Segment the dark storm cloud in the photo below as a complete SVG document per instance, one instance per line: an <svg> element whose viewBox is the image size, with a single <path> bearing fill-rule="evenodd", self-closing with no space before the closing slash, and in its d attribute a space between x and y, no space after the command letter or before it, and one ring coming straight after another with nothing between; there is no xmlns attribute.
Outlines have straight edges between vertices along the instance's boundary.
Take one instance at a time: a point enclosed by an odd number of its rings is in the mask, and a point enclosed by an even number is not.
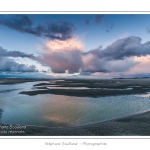
<svg viewBox="0 0 150 150"><path fill-rule="evenodd" d="M132 36L130 37L118 40L112 44L110 45L105 49L101 52L101 56L109 59L119 60L120 59L124 59L125 57L138 56L145 56L150 54L150 41L147 42L142 44L141 41L143 40L139 37L136 37Z"/></svg>
<svg viewBox="0 0 150 150"><path fill-rule="evenodd" d="M12 29L19 31L19 32L31 34L35 36L48 38L50 39L54 39L65 40L71 38L73 35L72 31L73 32L75 28L73 23L63 21L52 23L48 23L45 25L39 25L41 24L35 25L35 24L28 16L24 15L13 15L12 17L8 18L1 18L0 20L0 24L3 25L4 25Z"/></svg>
<svg viewBox="0 0 150 150"><path fill-rule="evenodd" d="M92 50L83 54L85 55L90 53L98 57L99 58L104 58L108 60L119 60L123 59L127 57L136 56L145 56L150 54L150 41L147 42L142 44L141 41L143 40L139 37L137 37L131 36L126 38L120 39L110 45L104 49L98 49Z"/></svg>
<svg viewBox="0 0 150 150"><path fill-rule="evenodd" d="M143 43L141 43L142 39L140 37L136 37L132 36L126 38L120 39L113 43L107 47L103 49L100 47L98 48L82 54L83 56L83 60L84 64L81 70L83 72L121 72L129 70L131 68L139 63L139 62L134 61L132 58L132 56L136 56L138 57L143 56L150 55L150 41Z"/></svg>
<svg viewBox="0 0 150 150"><path fill-rule="evenodd" d="M16 15L11 18L4 19L4 18L0 20L0 24L4 25L13 29L17 30L21 32L25 32L32 33L32 31L30 29L33 23L27 16L23 15Z"/></svg>
<svg viewBox="0 0 150 150"><path fill-rule="evenodd" d="M9 51L5 49L3 49L0 45L0 57L25 57L33 59L35 59L34 55L32 54L28 54L18 51Z"/></svg>
<svg viewBox="0 0 150 150"><path fill-rule="evenodd" d="M117 72L123 72L128 70L138 64L139 63L131 59L121 60L108 60L101 58L103 59L101 59L97 57L94 58L92 62L88 61L90 62L84 62L84 64L82 68L81 69L82 75L84 71L85 72L86 72L90 73L89 72L93 73L98 72L106 73ZM83 56L86 57L88 56Z"/></svg>
<svg viewBox="0 0 150 150"><path fill-rule="evenodd" d="M6 72L10 71L8 72L38 72L38 71L34 65L29 66L24 64L20 64L11 59L7 58L0 58L0 71Z"/></svg>
<svg viewBox="0 0 150 150"><path fill-rule="evenodd" d="M45 36L50 38L53 39L65 40L70 38L74 36L73 35L72 33L74 29L75 29L73 24L68 22L58 22L54 23L48 24L48 26L46 31L44 35Z"/></svg>

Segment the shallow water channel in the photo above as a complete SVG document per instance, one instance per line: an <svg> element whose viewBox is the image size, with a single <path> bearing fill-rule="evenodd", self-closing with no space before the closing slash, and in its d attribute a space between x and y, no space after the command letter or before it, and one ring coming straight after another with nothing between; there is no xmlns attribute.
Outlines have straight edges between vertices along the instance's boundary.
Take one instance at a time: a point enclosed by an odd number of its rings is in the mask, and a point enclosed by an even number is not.
<svg viewBox="0 0 150 150"><path fill-rule="evenodd" d="M30 96L22 94L18 94L19 92L24 91L34 90L33 85L41 82L28 82L26 83L17 84L9 85L0 85L0 109L3 110L1 118L1 123L15 124L36 125L41 126L56 127L77 126L95 123L120 117L127 116L133 114L144 112L150 110L150 94L132 95L113 96L93 98L87 97L75 97L59 95L47 94L43 94L34 96Z"/></svg>

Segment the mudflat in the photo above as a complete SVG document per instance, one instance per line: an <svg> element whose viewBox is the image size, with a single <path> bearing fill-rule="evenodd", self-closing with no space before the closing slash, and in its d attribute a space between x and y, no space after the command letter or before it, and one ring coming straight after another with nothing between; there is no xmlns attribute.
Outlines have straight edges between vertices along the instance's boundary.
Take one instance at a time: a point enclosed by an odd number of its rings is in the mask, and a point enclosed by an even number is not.
<svg viewBox="0 0 150 150"><path fill-rule="evenodd" d="M25 94L31 96L37 95L40 94L49 94L64 95L69 96L88 97L95 97L106 96L125 95L136 94L145 93L150 91L150 79L148 78L144 78L142 79L110 79L90 80L84 80L78 79L70 80L72 79L60 80L46 80L49 82L45 83L41 83L34 85L34 86L36 90L28 91L23 91L19 93L21 94Z"/></svg>
<svg viewBox="0 0 150 150"><path fill-rule="evenodd" d="M58 128L52 127L54 128L48 127L30 126L26 126L23 133L20 131L22 131L22 127L20 130L18 128L18 133L2 134L0 135L7 136L11 135L30 136L146 136L150 135L150 111L143 113L129 116L112 120L98 123L96 124L92 124L83 126L75 127L66 127ZM7 125L3 124L0 125L1 126L0 131L2 130L2 127L7 127ZM6 128L5 130L8 132L9 132Z"/></svg>
<svg viewBox="0 0 150 150"><path fill-rule="evenodd" d="M27 82L42 81L38 84L34 84L35 90L33 91L23 91L19 94L24 94L32 96L39 94L48 94L65 95L83 97L92 97L109 96L134 94L138 94L145 93L150 91L150 78L144 78L142 79L111 79L103 80L105 79L97 80L79 80L66 79L62 80L34 79L0 79L0 84L5 84L9 85L22 83ZM82 126L70 127L60 127L62 128L52 127L31 126L27 125L25 129L24 127L24 132L19 132L19 128L17 133L11 133L7 132L7 134L2 134L2 128L0 128L1 135L9 136L9 135L34 136L42 136L40 135L47 136L125 136L123 135L132 136L143 136L150 135L150 111L139 114L135 114L130 116L125 117L97 123L95 124L91 124ZM7 126L6 124L0 123L0 127ZM2 114L2 110L0 110L0 118ZM66 87L68 89L62 89ZM81 89L75 89L80 87ZM43 81L48 81L46 82L41 82ZM84 87L87 89L82 89Z"/></svg>

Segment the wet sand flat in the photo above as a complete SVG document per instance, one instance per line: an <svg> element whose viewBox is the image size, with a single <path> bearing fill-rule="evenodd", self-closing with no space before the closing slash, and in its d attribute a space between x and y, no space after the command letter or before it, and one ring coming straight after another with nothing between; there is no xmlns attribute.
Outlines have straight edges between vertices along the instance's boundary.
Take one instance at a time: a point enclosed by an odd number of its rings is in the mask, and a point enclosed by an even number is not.
<svg viewBox="0 0 150 150"><path fill-rule="evenodd" d="M19 93L21 94L25 94L31 96L37 95L40 94L49 94L64 95L69 96L88 97L95 97L106 96L125 95L138 94L145 93L150 91L150 79L148 78L144 79L111 79L91 80L76 80L78 79L70 80L62 80L58 81L52 80L47 81L50 83L41 83L34 85L35 89L34 91L23 91ZM74 89L75 87L78 88L82 88L80 89ZM83 88L88 88L86 89L81 89ZM68 89L65 88L67 87Z"/></svg>
<svg viewBox="0 0 150 150"><path fill-rule="evenodd" d="M144 112L146 113L138 114L122 118L112 120L89 125L77 127L55 128L42 127L34 126L26 126L26 128L24 131L24 133L21 133L22 128L21 130L20 128L20 133L14 134L16 133L6 134L0 134L5 136L9 135L13 135L32 136L76 136L146 136L150 135L150 112ZM1 124L1 126L5 126L7 125ZM1 128L0 131L2 130Z"/></svg>
<svg viewBox="0 0 150 150"><path fill-rule="evenodd" d="M33 86L37 89L33 91L23 91L19 94L24 94L32 96L39 94L47 94L66 95L84 97L91 97L108 96L124 94L136 94L145 93L150 91L150 78L144 79L120 79L98 80L48 80L42 79L44 80L30 79L0 79L0 84L5 84L10 85L27 82L40 81L47 81L47 83L41 83ZM63 127L59 128L55 127L51 127L31 126L27 125L23 132L19 128L17 133L12 131L11 133L7 132L7 134L3 133L3 126L9 126L2 123L0 125L0 135L5 135L5 136L9 135L36 136L73 136L122 136L126 135L137 136L143 136L150 135L150 111L148 111L143 113L129 116L121 118L111 120L89 125L74 127ZM49 86L64 87L84 87L91 88L84 90L68 89L62 90L64 89L48 89ZM131 88L129 90L126 88Z"/></svg>

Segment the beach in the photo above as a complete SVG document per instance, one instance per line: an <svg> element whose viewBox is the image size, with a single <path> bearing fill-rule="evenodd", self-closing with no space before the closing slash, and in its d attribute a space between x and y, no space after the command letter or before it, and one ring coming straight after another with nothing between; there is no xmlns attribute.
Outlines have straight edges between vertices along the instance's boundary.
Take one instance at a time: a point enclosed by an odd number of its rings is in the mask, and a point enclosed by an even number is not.
<svg viewBox="0 0 150 150"><path fill-rule="evenodd" d="M46 127L30 126L26 126L24 130L23 129L22 128L17 130L18 132L19 133L13 132L7 133L11 130L6 130L8 129L4 130L8 132L0 135L5 136L10 136L14 135L23 136L149 136L150 134L150 112L145 112L143 113L134 115L126 117L107 121L89 125L76 127L60 128L50 128ZM2 130L2 126L8 126L10 125L1 124L1 128L0 133ZM15 128L14 131L16 131ZM24 131L22 132L21 132L22 130Z"/></svg>
<svg viewBox="0 0 150 150"><path fill-rule="evenodd" d="M146 136L150 135L150 111L148 110L143 112L139 113L108 120L102 121L95 123L86 124L86 125L59 127L52 127L35 125L21 124L8 124L4 122L1 122L0 127L0 136L17 136L15 135L23 136ZM29 82L41 81L41 83L34 84L34 90L20 92L19 95L27 95L28 98L33 97L36 95L42 95L49 94L70 96L77 97L104 97L108 96L127 95L146 93L150 91L150 78L145 78L143 79L119 79L97 80L58 80L54 80L40 79L42 80L34 79L0 79L0 85L11 85L12 88L13 85L22 83ZM4 110L0 109L0 117L3 117L3 111ZM69 87L69 89L59 89L59 87ZM57 89L51 89L48 87L54 87ZM75 89L80 87L87 89ZM6 91L6 93L11 91ZM72 86L74 89L71 89ZM3 93L5 92L1 91Z"/></svg>

